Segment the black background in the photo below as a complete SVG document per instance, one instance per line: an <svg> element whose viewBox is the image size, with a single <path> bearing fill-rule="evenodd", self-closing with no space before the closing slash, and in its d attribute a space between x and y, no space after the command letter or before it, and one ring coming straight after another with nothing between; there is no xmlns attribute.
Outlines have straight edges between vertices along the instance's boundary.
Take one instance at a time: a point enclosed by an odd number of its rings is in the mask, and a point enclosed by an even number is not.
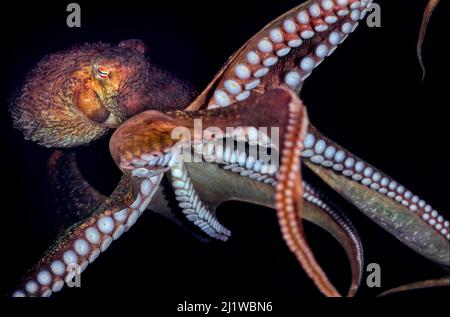
<svg viewBox="0 0 450 317"><path fill-rule="evenodd" d="M67 1L48 5L43 2L2 4L1 92L0 127L2 177L0 246L1 252L0 294L6 295L25 271L35 263L55 237L57 228L46 181L46 163L50 150L23 140L20 133L12 129L7 110L7 99L21 83L29 69L45 55L77 43L101 41L115 43L131 38L141 38L149 47L152 60L193 83L198 90L203 89L227 58L264 25L300 2L292 0L229 1L167 1L146 4L130 1L114 4L106 2L80 2L82 10L82 28L72 30L65 25ZM424 51L428 72L425 82L421 85L421 72L414 52L422 12L426 1L379 1L382 7L382 28L370 28L363 25L330 57L315 71L305 84L301 96L307 105L311 121L327 136L395 178L449 217L448 202L448 181L450 174L447 154L448 138L448 65L445 28L448 3L442 3L432 20ZM219 209L219 218L234 234L230 242L202 244L168 221L147 211L137 224L83 273L81 289L66 289L53 297L64 298L116 296L120 298L149 299L148 304L184 295L213 296L254 296L261 298L321 296L305 275L282 241L274 211L230 201ZM363 284L358 297L372 297L389 288L423 279L441 277L445 272L403 245L307 173L306 177L325 191L353 220L365 247L366 263L378 262L382 268L382 289L369 289ZM108 142L104 140L79 150L82 171L86 178L105 193L112 191L121 175L109 157ZM308 238L318 259L343 294L349 282L349 268L343 251L327 234L306 223ZM448 296L448 288L407 293L396 297Z"/></svg>

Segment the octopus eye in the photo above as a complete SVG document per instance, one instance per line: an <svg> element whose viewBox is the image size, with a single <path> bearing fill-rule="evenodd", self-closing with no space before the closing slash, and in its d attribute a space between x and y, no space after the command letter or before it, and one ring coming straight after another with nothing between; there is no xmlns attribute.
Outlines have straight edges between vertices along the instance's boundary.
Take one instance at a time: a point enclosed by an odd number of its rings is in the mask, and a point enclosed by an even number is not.
<svg viewBox="0 0 450 317"><path fill-rule="evenodd" d="M109 70L108 70L105 68L101 66L98 67L98 72L99 76L103 79L107 79L109 75Z"/></svg>

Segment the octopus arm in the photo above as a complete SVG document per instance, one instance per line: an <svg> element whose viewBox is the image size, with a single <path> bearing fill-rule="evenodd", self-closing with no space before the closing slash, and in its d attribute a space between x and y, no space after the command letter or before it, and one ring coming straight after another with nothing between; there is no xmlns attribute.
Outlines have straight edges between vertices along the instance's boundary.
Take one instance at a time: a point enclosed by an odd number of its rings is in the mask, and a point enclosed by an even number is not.
<svg viewBox="0 0 450 317"><path fill-rule="evenodd" d="M100 207L107 197L102 194L93 187L83 176L78 166L75 152L57 151L53 151L50 156L48 162L48 173L50 188L55 205L58 218L60 221L62 231L71 225L88 217Z"/></svg>
<svg viewBox="0 0 450 317"><path fill-rule="evenodd" d="M71 151L54 151L50 156L48 164L49 166L49 177L50 187L56 207L59 222L61 225L59 229L62 232L70 226L90 216L106 201L107 197L94 188L82 175L77 163L76 153ZM149 208L151 210L176 224L189 234L201 242L208 242L208 239L196 233L171 210L169 206L170 194L166 193L171 190L166 180L157 190Z"/></svg>
<svg viewBox="0 0 450 317"><path fill-rule="evenodd" d="M426 9L425 9L422 21L418 40L417 45L417 56L423 73L422 80L424 80L426 73L425 65L424 64L422 54L422 50L426 35L426 34L431 17L438 4L441 0L429 0Z"/></svg>
<svg viewBox="0 0 450 317"><path fill-rule="evenodd" d="M379 297L381 297L391 295L408 291L418 290L437 287L449 287L450 285L450 277L448 276L444 276L443 278L426 280L409 284L394 288L386 291L380 294Z"/></svg>
<svg viewBox="0 0 450 317"><path fill-rule="evenodd" d="M310 185L304 182L303 186L304 190L303 199L303 218L308 221L313 223L329 233L336 239L343 248L349 261L351 269L351 284L346 296L353 297L356 293L360 286L363 274L364 258L362 243L356 230L350 220L338 209L328 202L324 196Z"/></svg>
<svg viewBox="0 0 450 317"><path fill-rule="evenodd" d="M187 109L191 111L208 108L226 107L238 101L253 99L267 91L282 85L290 88L298 94L304 82L311 74L356 28L370 8L372 0L324 1L310 0L304 2L270 22L257 33L232 55L206 88Z"/></svg>
<svg viewBox="0 0 450 317"><path fill-rule="evenodd" d="M64 287L65 283L69 284L74 282L74 278L85 270L88 265L95 261L100 254L106 251L112 242L117 239L134 225L141 214L146 209L158 186L161 178L140 179L140 182L124 176L112 194L98 209L85 219L73 225L60 235L47 251L34 268L27 273L18 286L17 290L12 295L16 297L48 297L54 292L58 292Z"/></svg>
<svg viewBox="0 0 450 317"><path fill-rule="evenodd" d="M336 191L371 219L406 245L420 254L434 262L448 268L450 261L449 242L450 238L449 229L449 222L436 210L418 196L414 194L392 178L320 134L314 127L310 126L310 132L305 139L305 148L302 154L304 164Z"/></svg>
<svg viewBox="0 0 450 317"><path fill-rule="evenodd" d="M243 177L239 174L226 170L219 165L204 163L189 163L186 164L191 176L191 180L198 192L198 194L207 205L211 207L211 211L215 212L217 206L226 201L240 201L258 205L273 209L275 208L274 193L274 184L265 183L254 178L247 177ZM324 198L317 190L304 181L303 207L302 219L313 224L326 231L343 247L351 266L352 276L352 280L350 288L348 292L348 296L353 296L359 288L362 275L362 270L364 261L363 256L363 248L358 234L348 218ZM227 187L222 185L227 183Z"/></svg>

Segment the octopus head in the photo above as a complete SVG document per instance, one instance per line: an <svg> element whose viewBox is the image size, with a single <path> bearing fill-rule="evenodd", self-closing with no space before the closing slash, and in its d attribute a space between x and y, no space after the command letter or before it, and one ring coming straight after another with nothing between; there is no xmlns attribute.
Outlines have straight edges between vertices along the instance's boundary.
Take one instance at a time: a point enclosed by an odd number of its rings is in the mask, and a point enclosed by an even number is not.
<svg viewBox="0 0 450 317"><path fill-rule="evenodd" d="M145 102L146 74L150 65L145 56L146 46L139 40L122 41L117 47L102 43L80 45L48 56L41 60L28 75L23 86L16 94L12 101L10 109L15 127L22 131L26 139L31 140L48 147L71 147L86 144L106 134L110 129L118 126L130 116L142 110Z"/></svg>

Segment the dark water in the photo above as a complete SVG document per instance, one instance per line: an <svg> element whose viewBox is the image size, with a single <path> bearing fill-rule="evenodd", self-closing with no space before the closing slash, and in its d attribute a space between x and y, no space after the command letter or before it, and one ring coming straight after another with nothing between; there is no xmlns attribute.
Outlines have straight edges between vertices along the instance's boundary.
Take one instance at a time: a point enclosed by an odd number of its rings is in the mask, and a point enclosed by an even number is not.
<svg viewBox="0 0 450 317"><path fill-rule="evenodd" d="M20 84L28 70L45 55L77 43L101 41L115 43L128 38L140 38L149 46L152 59L202 89L231 54L252 35L272 19L301 2L292 0L250 1L228 1L222 2L160 2L156 5L127 1L120 4L82 2L82 28L69 30L65 24L67 3L49 4L40 1L31 5L16 3L2 6L1 92L0 129L2 175L0 237L1 256L0 295L9 292L25 270L31 267L55 237L57 227L46 180L46 160L51 150L24 141L19 133L12 129L6 106L7 99ZM424 51L428 74L424 84L420 83L421 75L414 51L424 1L380 1L382 6L382 27L373 29L362 26L307 80L302 93L312 122L326 135L398 180L449 217L448 199L448 182L450 175L448 160L448 73L444 69L448 64L445 28L448 9L443 3L432 21ZM220 208L219 217L235 234L229 243L202 244L166 220L149 212L83 274L81 289L68 289L54 296L60 298L112 296L161 300L187 294L210 296L230 295L283 296L320 296L285 246L280 236L274 211L238 203L228 203ZM329 196L352 218L364 244L367 263L376 262L382 266L382 290L410 282L441 276L444 272L397 241L332 192ZM81 169L86 178L105 193L112 191L121 174L110 159L106 140L80 150ZM306 225L309 240L325 270L342 291L349 282L349 268L342 250L329 236L312 226ZM448 295L448 289L416 292L401 296L416 298ZM373 297L381 291L363 286L358 296ZM322 184L313 178L314 182L328 192Z"/></svg>

